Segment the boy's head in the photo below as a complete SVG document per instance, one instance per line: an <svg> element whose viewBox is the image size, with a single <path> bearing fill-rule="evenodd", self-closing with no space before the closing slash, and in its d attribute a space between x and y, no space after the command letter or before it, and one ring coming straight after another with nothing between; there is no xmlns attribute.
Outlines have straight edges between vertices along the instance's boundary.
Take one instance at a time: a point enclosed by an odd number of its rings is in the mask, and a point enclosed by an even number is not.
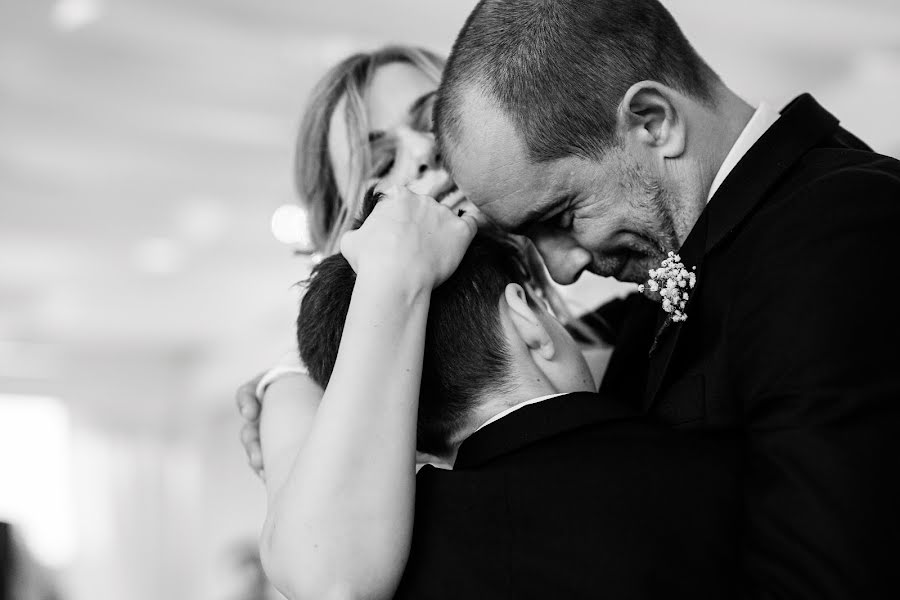
<svg viewBox="0 0 900 600"><path fill-rule="evenodd" d="M432 293L427 325L417 427L417 450L437 456L447 456L463 435L495 413L530 398L559 391L591 390L594 384L579 351L567 332L528 291L530 277L520 258L519 248L509 237L477 235L454 274ZM326 258L316 266L309 278L297 322L297 335L301 358L315 381L325 388L333 370L356 278L355 273L341 254ZM377 198L370 192L366 204L369 212Z"/></svg>

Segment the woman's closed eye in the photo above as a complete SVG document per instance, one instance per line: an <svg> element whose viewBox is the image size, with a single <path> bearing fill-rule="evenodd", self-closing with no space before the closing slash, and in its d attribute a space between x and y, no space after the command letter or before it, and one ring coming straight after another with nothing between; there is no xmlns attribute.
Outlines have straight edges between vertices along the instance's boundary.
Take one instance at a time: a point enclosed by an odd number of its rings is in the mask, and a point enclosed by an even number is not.
<svg viewBox="0 0 900 600"><path fill-rule="evenodd" d="M430 94L426 99L411 112L411 118L410 125L413 130L425 133L433 133L433 109L435 101L435 94Z"/></svg>
<svg viewBox="0 0 900 600"><path fill-rule="evenodd" d="M411 128L416 131L426 133L434 133L434 126L432 112L429 108L429 110L424 110L416 116L411 124Z"/></svg>
<svg viewBox="0 0 900 600"><path fill-rule="evenodd" d="M396 155L396 146L385 136L381 136L372 143L371 148L371 164L370 177L379 178L383 178L387 176L394 167Z"/></svg>
<svg viewBox="0 0 900 600"><path fill-rule="evenodd" d="M383 156L373 161L372 177L379 179L385 178L392 170L395 162L393 155L388 156Z"/></svg>

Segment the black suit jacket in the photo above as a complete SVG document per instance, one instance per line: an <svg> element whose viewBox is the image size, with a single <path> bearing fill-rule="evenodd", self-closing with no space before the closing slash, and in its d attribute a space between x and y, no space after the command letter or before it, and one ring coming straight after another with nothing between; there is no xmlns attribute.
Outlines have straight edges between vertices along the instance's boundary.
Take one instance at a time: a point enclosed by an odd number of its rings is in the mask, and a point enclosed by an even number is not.
<svg viewBox="0 0 900 600"><path fill-rule="evenodd" d="M741 587L746 598L900 598L900 572L892 559L900 545L900 317L897 258L900 243L900 162L874 153L848 132L808 94L795 99L725 179L680 250L682 262L697 269L697 285L686 308L687 322L667 323L664 312L636 298L620 332L622 352L610 366L608 388L635 391L631 377L647 372L643 409L679 428L729 432L742 446L743 517Z"/></svg>
<svg viewBox="0 0 900 600"><path fill-rule="evenodd" d="M679 432L636 416L634 408L595 394L581 393L554 398L522 408L477 432L462 444L453 472L425 466L417 477L416 510L411 554L396 598L438 599L659 598L721 599L731 597L737 564L735 451L733 441L714 435Z"/></svg>

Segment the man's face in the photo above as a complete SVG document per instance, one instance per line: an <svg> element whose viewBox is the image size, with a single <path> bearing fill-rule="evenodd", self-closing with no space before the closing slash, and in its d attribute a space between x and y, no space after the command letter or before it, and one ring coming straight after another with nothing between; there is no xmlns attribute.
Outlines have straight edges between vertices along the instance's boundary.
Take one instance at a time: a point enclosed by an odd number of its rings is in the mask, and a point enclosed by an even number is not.
<svg viewBox="0 0 900 600"><path fill-rule="evenodd" d="M602 160L586 159L572 156L546 163L535 164L529 159L526 148L510 120L484 97L473 92L467 96L463 106L463 121L458 140L448 140L454 179L465 194L487 217L506 230L527 235L535 242L554 280L562 284L574 283L584 270L630 282L644 282L648 277L647 270L657 267L668 251L679 248L674 222L675 199L668 193L649 156L635 156L623 148L612 148Z"/></svg>

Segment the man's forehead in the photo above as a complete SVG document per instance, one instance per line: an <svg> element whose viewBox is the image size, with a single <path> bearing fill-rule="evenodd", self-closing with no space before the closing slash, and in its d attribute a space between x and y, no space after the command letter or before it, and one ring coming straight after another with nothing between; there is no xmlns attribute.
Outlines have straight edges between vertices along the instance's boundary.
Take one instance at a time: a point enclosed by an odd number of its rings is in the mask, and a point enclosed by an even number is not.
<svg viewBox="0 0 900 600"><path fill-rule="evenodd" d="M555 178L549 175L549 164L534 164L529 159L526 146L510 118L498 108L492 99L471 86L464 92L458 139L453 140L455 147L451 149L452 174L460 188L474 204L499 225L506 228L515 228L540 204L544 203L554 191Z"/></svg>

